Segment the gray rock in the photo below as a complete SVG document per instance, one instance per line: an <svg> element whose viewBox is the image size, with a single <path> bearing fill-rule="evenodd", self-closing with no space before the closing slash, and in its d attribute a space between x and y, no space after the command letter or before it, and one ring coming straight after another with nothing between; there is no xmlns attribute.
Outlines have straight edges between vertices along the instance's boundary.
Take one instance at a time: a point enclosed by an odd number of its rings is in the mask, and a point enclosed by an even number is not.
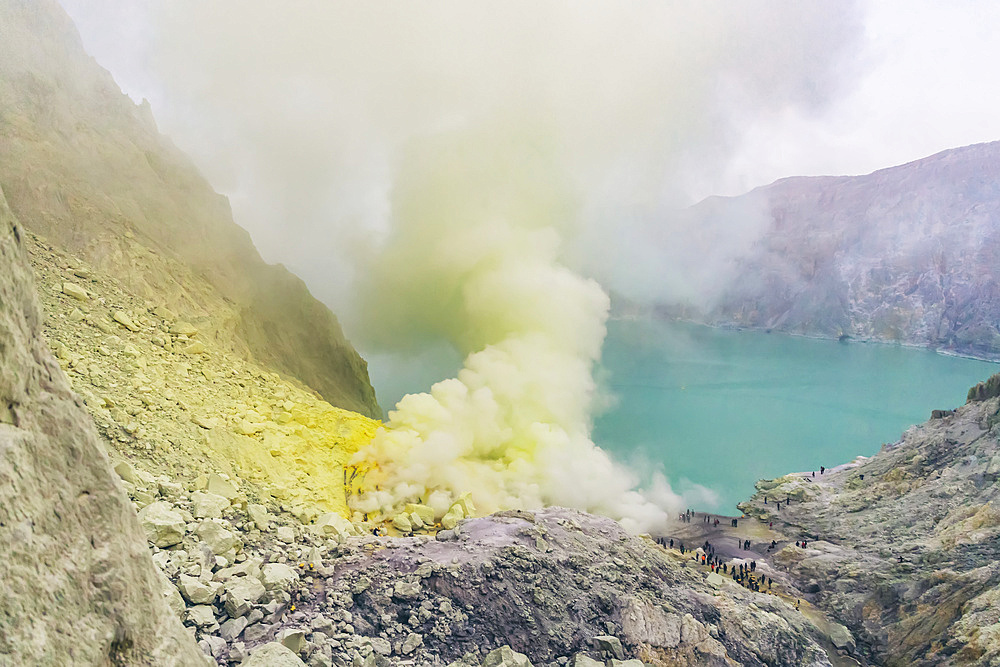
<svg viewBox="0 0 1000 667"><path fill-rule="evenodd" d="M0 655L11 665L128 664L205 665L203 654L167 605L161 576L150 557L144 532L97 435L94 425L55 359L45 347L42 320L24 250L25 228L14 218L0 190L0 453L0 583ZM30 43L51 56L51 62L91 62L76 42L64 39L65 13L54 3L0 3L0 21L5 36L0 42L0 62L11 64L0 73L7 103L18 106L11 96L19 95L11 77L50 77L49 73L29 73L37 66L19 45ZM130 642L111 642L113 637L128 637Z"/></svg>
<svg viewBox="0 0 1000 667"><path fill-rule="evenodd" d="M68 282L64 282L62 285L62 292L67 295L75 299L82 301L86 301L90 299L89 293L82 287L74 283Z"/></svg>
<svg viewBox="0 0 1000 667"><path fill-rule="evenodd" d="M219 631L219 635L228 642L235 640L243 631L247 627L248 623L246 617L237 617L228 620L222 624Z"/></svg>
<svg viewBox="0 0 1000 667"><path fill-rule="evenodd" d="M504 646L489 652L483 662L481 667L534 667L526 655L514 651L508 646Z"/></svg>
<svg viewBox="0 0 1000 667"><path fill-rule="evenodd" d="M624 650L620 641L617 637L604 635L605 636L597 636L593 638L594 647L598 650L606 652L619 660L625 659Z"/></svg>
<svg viewBox="0 0 1000 667"><path fill-rule="evenodd" d="M392 648L390 643L387 639L380 637L373 637L371 640L372 650L376 653L383 656L389 656L392 652Z"/></svg>
<svg viewBox="0 0 1000 667"><path fill-rule="evenodd" d="M187 620L196 626L201 628L205 628L211 630L218 627L213 607L209 605L197 605L188 608L186 614Z"/></svg>
<svg viewBox="0 0 1000 667"><path fill-rule="evenodd" d="M220 637L208 635L199 641L199 645L207 654L212 656L218 660L224 659L228 653L228 646L226 641Z"/></svg>
<svg viewBox="0 0 1000 667"><path fill-rule="evenodd" d="M393 596L400 599L409 600L419 597L421 590L420 582L401 581L397 581L394 586L393 591Z"/></svg>
<svg viewBox="0 0 1000 667"><path fill-rule="evenodd" d="M280 643L296 654L301 654L307 643L305 636L306 632L302 629L294 628L284 630L279 633L279 639Z"/></svg>
<svg viewBox="0 0 1000 667"><path fill-rule="evenodd" d="M249 655L243 642L234 642L230 644L229 657L230 662L238 664L244 661Z"/></svg>
<svg viewBox="0 0 1000 667"><path fill-rule="evenodd" d="M259 601L265 595L266 591L263 586L256 578L246 577L230 581L224 588L226 595L225 608L230 617L234 618L246 615L250 610L251 606Z"/></svg>
<svg viewBox="0 0 1000 667"><path fill-rule="evenodd" d="M192 515L196 518L221 518L224 511L230 507L230 501L225 497L211 493L199 491L196 491L191 494L192 506Z"/></svg>
<svg viewBox="0 0 1000 667"><path fill-rule="evenodd" d="M242 542L235 533L229 530L223 522L217 519L207 519L200 523L194 532L212 551L216 555L222 555L234 549L239 550L242 546Z"/></svg>
<svg viewBox="0 0 1000 667"><path fill-rule="evenodd" d="M605 667L604 662L596 660L584 654L577 654L572 662L572 667Z"/></svg>
<svg viewBox="0 0 1000 667"><path fill-rule="evenodd" d="M272 630L272 626L260 623L256 623L251 625L250 625L244 630L243 635L245 641L252 644L257 642L264 638Z"/></svg>
<svg viewBox="0 0 1000 667"><path fill-rule="evenodd" d="M401 654L408 655L417 649L423 642L423 637L417 633L409 633L403 643L401 649Z"/></svg>
<svg viewBox="0 0 1000 667"><path fill-rule="evenodd" d="M205 604L211 604L215 601L218 589L218 584L210 585L195 577L184 574L179 576L178 585L178 589L185 599L192 604L198 605Z"/></svg>
<svg viewBox="0 0 1000 667"><path fill-rule="evenodd" d="M230 501L237 497L239 493L235 486L217 474L208 475L206 490L209 493L224 497Z"/></svg>
<svg viewBox="0 0 1000 667"><path fill-rule="evenodd" d="M133 468L127 461L122 461L115 465L114 469L121 479L132 484L137 484L138 482Z"/></svg>
<svg viewBox="0 0 1000 667"><path fill-rule="evenodd" d="M255 504L252 503L248 505L247 510L248 515L260 531L268 531L270 528L270 517L265 505Z"/></svg>
<svg viewBox="0 0 1000 667"><path fill-rule="evenodd" d="M292 568L287 565L280 563L267 563L262 568L261 581L265 588L270 591L279 590L289 590L299 579L298 573Z"/></svg>
<svg viewBox="0 0 1000 667"><path fill-rule="evenodd" d="M305 667L305 663L294 653L285 646L276 642L272 642L263 645L253 650L249 658L242 663L242 667Z"/></svg>
<svg viewBox="0 0 1000 667"><path fill-rule="evenodd" d="M172 546L181 542L186 531L186 525L181 514L169 503L164 501L158 501L148 505L139 511L139 521L146 534L148 541L161 548Z"/></svg>

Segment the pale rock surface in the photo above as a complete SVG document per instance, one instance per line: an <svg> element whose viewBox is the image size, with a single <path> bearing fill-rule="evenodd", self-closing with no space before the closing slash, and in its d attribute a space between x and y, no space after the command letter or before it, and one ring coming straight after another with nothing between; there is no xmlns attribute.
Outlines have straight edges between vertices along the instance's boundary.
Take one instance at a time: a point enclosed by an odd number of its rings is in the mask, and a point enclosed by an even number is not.
<svg viewBox="0 0 1000 667"><path fill-rule="evenodd" d="M151 560L143 532L78 396L72 393L65 376L42 342L40 313L22 242L24 233L0 191L0 453L0 578L4 589L0 599L0 653L10 665L53 664L203 665L206 660L166 604L161 578ZM36 48L20 29L22 13L34 11L22 3L0 2L0 25L4 25L4 48ZM0 58L0 75L10 64L5 55ZM58 29L66 30L65 19L54 19Z"/></svg>
<svg viewBox="0 0 1000 667"><path fill-rule="evenodd" d="M230 500L226 497L207 492L196 491L191 494L192 507L191 511L194 518L221 518L225 510L229 509L230 505Z"/></svg>
<svg viewBox="0 0 1000 667"><path fill-rule="evenodd" d="M272 642L263 645L252 651L249 658L242 663L242 667L305 667L305 663L294 653L282 644L276 642Z"/></svg>
<svg viewBox="0 0 1000 667"><path fill-rule="evenodd" d="M182 515L168 502L158 501L150 504L140 510L138 518L149 542L160 548L169 547L182 541L186 530L186 525Z"/></svg>
<svg viewBox="0 0 1000 667"><path fill-rule="evenodd" d="M488 653L482 664L482 667L532 667L532 663L524 654L516 652L507 646L503 646Z"/></svg>
<svg viewBox="0 0 1000 667"><path fill-rule="evenodd" d="M298 573L292 568L287 565L280 563L268 563L263 566L261 572L261 581L266 590L286 590L298 581L299 577Z"/></svg>

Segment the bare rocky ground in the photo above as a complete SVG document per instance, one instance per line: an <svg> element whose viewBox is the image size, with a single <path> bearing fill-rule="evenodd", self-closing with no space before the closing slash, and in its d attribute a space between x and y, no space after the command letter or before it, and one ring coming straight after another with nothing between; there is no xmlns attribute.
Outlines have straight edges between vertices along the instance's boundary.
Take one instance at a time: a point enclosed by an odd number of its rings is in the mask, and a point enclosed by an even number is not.
<svg viewBox="0 0 1000 667"><path fill-rule="evenodd" d="M907 430L901 439L872 456L813 475L811 471L759 482L754 498L740 506L743 511L773 525L781 543L770 560L802 597L849 628L858 641L858 652L876 665L1000 665L1000 511L997 504L999 471L1000 375L971 389L968 402L954 411L938 410L930 421ZM806 549L794 545L805 538Z"/></svg>
<svg viewBox="0 0 1000 667"><path fill-rule="evenodd" d="M350 452L369 437L378 423L326 404L307 388L233 356L178 315L134 295L116 279L55 248L44 239L25 234L45 313L43 332L93 418L149 542L153 560L165 576L163 595L205 652L221 664L400 665L591 665L595 664L712 665L832 664L820 643L826 640L788 601L725 582L709 581L705 569L645 538L627 536L614 521L561 509L466 518L474 509L458 503L445 517L428 516L422 506L392 523L377 527L355 514L349 522L344 501L344 463Z"/></svg>

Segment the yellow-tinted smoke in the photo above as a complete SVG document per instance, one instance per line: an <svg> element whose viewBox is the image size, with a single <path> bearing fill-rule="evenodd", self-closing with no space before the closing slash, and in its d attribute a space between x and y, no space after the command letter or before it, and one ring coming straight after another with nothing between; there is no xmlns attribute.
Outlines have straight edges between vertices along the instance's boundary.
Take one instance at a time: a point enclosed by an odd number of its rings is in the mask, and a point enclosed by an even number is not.
<svg viewBox="0 0 1000 667"><path fill-rule="evenodd" d="M560 504L613 516L635 530L652 528L665 518L665 511L634 490L634 478L589 439L596 386L591 374L604 338L609 299L598 283L578 276L560 263L560 228L574 209L571 189L548 161L550 138L541 130L497 123L478 133L460 129L442 131L413 145L397 179L392 205L396 232L375 268L369 288L376 304L374 330L388 332L399 321L428 337L445 335L467 356L458 377L435 384L429 392L403 397L369 447L359 452L355 462L374 464L365 481L365 491L353 500L355 509L391 517L409 502L426 502L442 515L463 493L470 493L479 512Z"/></svg>

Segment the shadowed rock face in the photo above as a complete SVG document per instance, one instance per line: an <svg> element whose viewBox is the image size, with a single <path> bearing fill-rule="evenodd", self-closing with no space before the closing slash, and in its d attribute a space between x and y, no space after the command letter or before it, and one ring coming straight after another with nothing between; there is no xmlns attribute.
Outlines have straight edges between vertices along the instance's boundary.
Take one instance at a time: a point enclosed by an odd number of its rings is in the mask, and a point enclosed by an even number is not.
<svg viewBox="0 0 1000 667"><path fill-rule="evenodd" d="M161 592L165 583L153 564L133 510L102 449L90 419L39 335L41 317L21 241L23 232L0 193L0 583L0 664L204 665L204 658L168 607Z"/></svg>
<svg viewBox="0 0 1000 667"><path fill-rule="evenodd" d="M305 383L332 404L377 418L380 414L364 361L347 342L335 317L285 267L268 265L260 258L247 233L233 222L228 201L212 190L186 157L158 133L147 104L136 106L84 51L75 28L55 0L0 0L0 156L0 181L11 208L25 226L59 248L112 275L153 306L165 306L237 356L250 359Z"/></svg>
<svg viewBox="0 0 1000 667"><path fill-rule="evenodd" d="M746 512L772 522L791 540L807 538L807 548L786 546L773 557L776 565L788 571L805 596L852 630L865 653L880 665L964 665L997 664L1000 659L1000 627L996 610L1000 594L1000 509L998 493L1000 478L1000 400L996 396L1000 375L970 390L970 402L954 411L935 411L936 418L908 430L899 442L887 446L876 455L816 476L798 474L758 483L759 493L749 502L739 506ZM777 512L774 500L794 498Z"/></svg>
<svg viewBox="0 0 1000 667"><path fill-rule="evenodd" d="M1000 357L1000 141L950 150L908 164L854 177L786 178L737 198L713 198L691 209L698 227L712 226L712 220L764 215L761 236L740 254L735 271L720 290L712 310L699 316L709 324L728 324L831 337L844 336L938 347L986 357Z"/></svg>

